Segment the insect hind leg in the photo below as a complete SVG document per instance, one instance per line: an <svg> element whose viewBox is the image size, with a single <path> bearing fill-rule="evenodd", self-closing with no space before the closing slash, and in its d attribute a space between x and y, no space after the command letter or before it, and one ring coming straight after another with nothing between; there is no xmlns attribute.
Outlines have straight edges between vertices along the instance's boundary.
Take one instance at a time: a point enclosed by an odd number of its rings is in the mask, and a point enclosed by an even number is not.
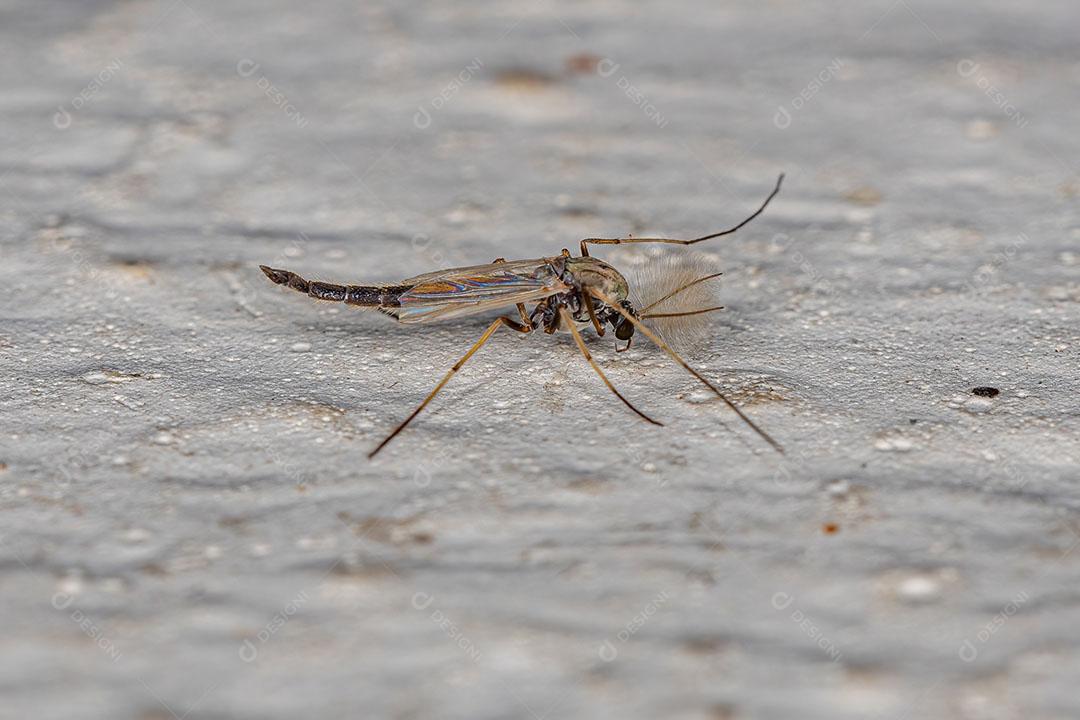
<svg viewBox="0 0 1080 720"><path fill-rule="evenodd" d="M508 317L499 317L493 321L477 341L451 368L436 386L408 417L403 421L375 448L368 455L368 459L372 458L411 423L427 406L438 394L449 381L473 355L489 340L499 327L506 326L523 333L528 333L532 331L531 326L523 326Z"/></svg>
<svg viewBox="0 0 1080 720"><path fill-rule="evenodd" d="M529 332L533 329L532 324L525 306L523 303L517 303L516 306L523 325L528 327L528 330L521 329L520 326L514 327L521 332ZM503 256L493 259L492 264L500 264L508 262Z"/></svg>

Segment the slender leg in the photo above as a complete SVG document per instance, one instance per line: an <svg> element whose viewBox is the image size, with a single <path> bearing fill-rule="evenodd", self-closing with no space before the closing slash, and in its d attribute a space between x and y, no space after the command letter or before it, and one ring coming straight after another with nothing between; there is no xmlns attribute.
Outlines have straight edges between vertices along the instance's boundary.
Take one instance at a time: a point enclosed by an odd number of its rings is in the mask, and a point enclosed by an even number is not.
<svg viewBox="0 0 1080 720"><path fill-rule="evenodd" d="M729 399L718 389L685 361L675 351L656 335L640 320L629 313L616 301L601 291L593 288L591 292L600 300L617 311L655 344L662 349L679 364L714 393L729 407L752 429L778 452L784 454L783 450L779 443L750 419Z"/></svg>
<svg viewBox="0 0 1080 720"><path fill-rule="evenodd" d="M590 319L598 336L603 337L605 333L603 326L599 322L596 316L594 306L592 302L592 298L586 294L582 294L581 298L585 306Z"/></svg>
<svg viewBox="0 0 1080 720"><path fill-rule="evenodd" d="M547 334L552 334L558 330L560 326L561 322L562 315L560 314L554 317L552 322L544 327L544 332Z"/></svg>
<svg viewBox="0 0 1080 720"><path fill-rule="evenodd" d="M655 425L663 426L663 424L649 417L639 410L622 395L609 380L592 357L585 345L583 340L568 311L564 308L560 308L560 315L572 334L580 351L605 384L629 409L648 422Z"/></svg>
<svg viewBox="0 0 1080 720"><path fill-rule="evenodd" d="M531 327L520 325L507 317L500 317L493 322L464 356L460 358L417 408L402 422L373 450L369 453L368 458L372 458L376 454L405 428L430 402L438 394L451 378L465 363L470 357L486 343L500 326L504 325L523 333L531 332Z"/></svg>
<svg viewBox="0 0 1080 720"><path fill-rule="evenodd" d="M523 303L518 303L516 306L523 324L531 327L531 322L528 315L527 309ZM491 264L498 264L507 262L505 258L500 257L493 260Z"/></svg>
<svg viewBox="0 0 1080 720"><path fill-rule="evenodd" d="M685 284L641 309L640 313L645 313L652 308L658 305L680 293L694 286L711 279L721 276L723 272L718 272L694 280Z"/></svg>
<svg viewBox="0 0 1080 720"><path fill-rule="evenodd" d="M781 173L773 190L759 208L746 219L729 229L690 240L667 238L590 238L582 240L580 246L582 256L588 256L587 244L610 245L633 243L660 243L690 245L707 240L731 234L742 228L762 213L770 202L778 193L785 175Z"/></svg>

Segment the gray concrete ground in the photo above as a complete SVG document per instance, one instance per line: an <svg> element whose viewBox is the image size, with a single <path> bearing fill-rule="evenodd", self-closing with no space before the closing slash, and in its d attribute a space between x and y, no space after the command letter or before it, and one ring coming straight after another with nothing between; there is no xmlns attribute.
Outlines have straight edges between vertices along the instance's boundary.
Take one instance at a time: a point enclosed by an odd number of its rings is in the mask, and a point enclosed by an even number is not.
<svg viewBox="0 0 1080 720"><path fill-rule="evenodd" d="M0 369L0 574L2 715L41 718L1067 718L1080 716L1080 456L1078 398L1080 66L1076 3L894 1L405 3L170 0L6 3L0 4ZM644 341L616 356L610 336L588 343L623 392L668 426L645 426L605 391L566 336L495 337L419 420L372 463L364 457L486 327L485 317L414 328L271 286L256 269L263 262L332 281L391 281L445 266L554 254L588 235L698 234L736 222L759 202L780 170L789 176L777 203L739 235L703 246L700 262L723 272L720 313L688 356L787 447L781 459ZM597 253L628 272L655 262L640 247Z"/></svg>

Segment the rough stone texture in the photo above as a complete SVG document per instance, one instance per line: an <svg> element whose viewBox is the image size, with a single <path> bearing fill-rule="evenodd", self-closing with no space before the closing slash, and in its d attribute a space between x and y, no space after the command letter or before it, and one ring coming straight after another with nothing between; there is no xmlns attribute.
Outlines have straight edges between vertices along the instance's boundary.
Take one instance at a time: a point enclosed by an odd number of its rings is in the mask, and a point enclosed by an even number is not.
<svg viewBox="0 0 1080 720"><path fill-rule="evenodd" d="M5 0L0 11L0 293L0 494L0 672L5 716L45 718L422 718L1063 718L1080 716L1080 534L1078 380L1080 72L1076 2L554 2L21 2ZM789 177L779 201L741 234L705 246L705 261L724 271L721 314L692 358L788 449L781 459L644 342L616 357L609 337L589 342L614 382L667 427L645 426L606 393L565 336L495 337L423 416L373 463L364 455L419 400L486 325L484 317L418 328L304 298L268 284L255 266L266 262L332 281L391 281L443 266L553 254L584 236L706 233L744 217L783 170ZM614 248L600 254L621 268L641 265L648 253Z"/></svg>

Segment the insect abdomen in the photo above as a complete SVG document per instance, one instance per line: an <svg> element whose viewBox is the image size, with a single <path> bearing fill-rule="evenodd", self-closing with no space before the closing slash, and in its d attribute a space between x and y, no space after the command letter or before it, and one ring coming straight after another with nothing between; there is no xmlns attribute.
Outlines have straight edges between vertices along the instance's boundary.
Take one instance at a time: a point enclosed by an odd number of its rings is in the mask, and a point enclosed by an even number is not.
<svg viewBox="0 0 1080 720"><path fill-rule="evenodd" d="M290 271L261 266L259 267L269 279L275 283L289 287L317 299L369 307L394 308L400 305L398 298L407 290L409 286L368 286L352 285L348 286L317 281L309 281Z"/></svg>

